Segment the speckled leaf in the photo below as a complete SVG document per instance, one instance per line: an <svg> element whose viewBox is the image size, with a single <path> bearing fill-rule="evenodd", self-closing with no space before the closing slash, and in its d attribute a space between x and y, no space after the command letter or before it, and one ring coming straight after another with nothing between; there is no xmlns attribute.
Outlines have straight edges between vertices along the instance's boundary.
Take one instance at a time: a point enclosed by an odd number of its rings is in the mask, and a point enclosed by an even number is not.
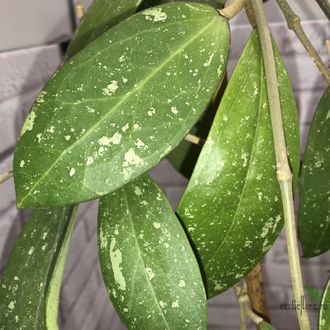
<svg viewBox="0 0 330 330"><path fill-rule="evenodd" d="M183 229L165 197L155 183L144 174L137 179L118 190L102 198L100 202L99 217L99 253L104 282L113 303L120 316L129 329L206 329L207 321L206 298L203 283L197 262Z"/></svg>
<svg viewBox="0 0 330 330"><path fill-rule="evenodd" d="M18 207L45 207L72 204L101 196L117 189L154 166L182 140L207 106L222 77L228 55L229 41L228 23L211 7L198 4L173 3L144 11L129 18L111 29L86 47L63 66L46 86L37 99L24 124L15 154L14 173Z"/></svg>
<svg viewBox="0 0 330 330"><path fill-rule="evenodd" d="M210 297L225 290L233 285L252 269L269 249L281 230L283 223L281 199L275 168L275 157L263 62L257 32L254 31L243 52L223 97L209 135L198 160L188 186L178 206L178 213L185 225L198 252L205 277L208 296ZM299 163L299 139L298 124L294 97L288 75L276 49L276 60L282 109L285 125L286 140L295 174L297 174Z"/></svg>
<svg viewBox="0 0 330 330"><path fill-rule="evenodd" d="M0 289L0 329L26 329L30 330L51 329L57 329L58 305L62 275L63 271L76 211L74 207L49 210L39 210L34 212L25 225L13 251L4 272Z"/></svg>
<svg viewBox="0 0 330 330"><path fill-rule="evenodd" d="M83 17L68 47L66 54L66 58L70 58L107 30L121 21L134 13L142 2L142 0L95 0L89 8Z"/></svg>
<svg viewBox="0 0 330 330"><path fill-rule="evenodd" d="M321 302L321 306L319 315L318 330L329 330L330 328L330 276L329 278L325 288Z"/></svg>
<svg viewBox="0 0 330 330"><path fill-rule="evenodd" d="M330 153L330 88L328 87L325 91L318 106L314 117L309 136L302 168L301 179L299 221L299 234L304 257L313 257L330 250Z"/></svg>

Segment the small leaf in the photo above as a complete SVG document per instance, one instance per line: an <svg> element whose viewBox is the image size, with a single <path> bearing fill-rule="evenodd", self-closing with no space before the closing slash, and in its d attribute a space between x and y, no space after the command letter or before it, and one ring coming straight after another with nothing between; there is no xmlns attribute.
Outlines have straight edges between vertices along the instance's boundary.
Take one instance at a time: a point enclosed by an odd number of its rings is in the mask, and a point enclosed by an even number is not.
<svg viewBox="0 0 330 330"><path fill-rule="evenodd" d="M262 322L258 324L258 329L263 330L277 330L274 327L267 322L263 320Z"/></svg>
<svg viewBox="0 0 330 330"><path fill-rule="evenodd" d="M95 0L83 17L76 31L74 36L69 45L66 54L66 58L70 58L107 30L135 12L143 0Z"/></svg>
<svg viewBox="0 0 330 330"><path fill-rule="evenodd" d="M198 119L210 101L221 80L228 56L229 40L228 22L211 7L198 4L173 3L141 12L117 25L86 47L63 66L46 86L37 99L25 122L17 146L14 163L14 175L18 207L46 207L73 204L102 196L121 187L154 166L181 141Z"/></svg>
<svg viewBox="0 0 330 330"><path fill-rule="evenodd" d="M200 271L196 260L187 238L179 222L165 197L153 181L144 175L120 189L100 199L98 239L100 262L104 281L111 299L124 323L131 329L206 329L207 323L206 297Z"/></svg>
<svg viewBox="0 0 330 330"><path fill-rule="evenodd" d="M330 146L330 86L325 91L320 101L314 116L309 136L302 167L301 180L299 218L298 226L300 239L304 257L308 258L316 256L329 250L330 248L330 185L330 154L329 150Z"/></svg>
<svg viewBox="0 0 330 330"><path fill-rule="evenodd" d="M321 302L320 307L319 319L318 330L329 330L330 328L330 276L329 278L325 288Z"/></svg>
<svg viewBox="0 0 330 330"><path fill-rule="evenodd" d="M200 155L188 186L179 204L177 212L183 221L198 252L205 277L208 296L210 297L227 289L237 282L255 266L272 245L282 228L283 224L281 197L276 175L273 139L262 56L257 32L254 31L243 52L223 97L208 137ZM299 143L298 122L293 92L284 66L277 50L275 52L283 117L285 125L286 140L292 165L295 173L295 183L299 164Z"/></svg>
<svg viewBox="0 0 330 330"><path fill-rule="evenodd" d="M0 290L0 329L27 329L31 330L50 329L58 329L57 320L60 288L63 271L76 212L74 207L49 210L39 210L34 212L25 225L13 251L4 272Z"/></svg>

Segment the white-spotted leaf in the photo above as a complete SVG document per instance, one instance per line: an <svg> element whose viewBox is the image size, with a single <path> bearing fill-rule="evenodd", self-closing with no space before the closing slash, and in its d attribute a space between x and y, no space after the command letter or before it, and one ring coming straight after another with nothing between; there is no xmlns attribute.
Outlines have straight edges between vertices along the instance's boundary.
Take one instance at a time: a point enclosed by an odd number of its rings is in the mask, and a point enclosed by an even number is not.
<svg viewBox="0 0 330 330"><path fill-rule="evenodd" d="M0 287L0 329L27 329L31 330L50 329L58 329L57 322L60 290L63 271L76 213L76 207L68 207L59 209L35 211L26 223L6 266Z"/></svg>
<svg viewBox="0 0 330 330"><path fill-rule="evenodd" d="M181 141L203 112L220 83L227 61L229 42L228 22L209 6L193 3L171 3L160 7L151 8L130 17L103 34L64 64L46 86L37 99L23 126L14 159L14 175L18 208L31 207L36 208L67 205L96 198L117 189L154 166Z"/></svg>
<svg viewBox="0 0 330 330"><path fill-rule="evenodd" d="M193 252L183 229L165 197L155 183L147 175L143 175L122 188L100 199L98 239L100 261L104 282L112 301L121 318L129 329L151 329L155 330L172 329L206 329L207 321L206 298L203 283L198 265Z"/></svg>
<svg viewBox="0 0 330 330"><path fill-rule="evenodd" d="M205 278L208 296L210 297L227 289L237 282L258 263L261 258L270 248L283 226L281 198L276 175L276 166L272 132L262 55L257 32L253 32L243 52L227 87L206 142L199 157L188 186L180 202L177 212L184 223L197 250ZM275 50L280 97L290 160L295 174L295 183L299 164L299 139L297 115L293 93L287 73L277 50Z"/></svg>

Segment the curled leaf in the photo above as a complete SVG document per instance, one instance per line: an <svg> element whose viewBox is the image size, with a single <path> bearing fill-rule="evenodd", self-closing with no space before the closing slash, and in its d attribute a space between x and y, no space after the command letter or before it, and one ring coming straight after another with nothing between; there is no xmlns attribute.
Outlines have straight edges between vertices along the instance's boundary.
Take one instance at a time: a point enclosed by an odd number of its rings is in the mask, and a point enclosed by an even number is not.
<svg viewBox="0 0 330 330"><path fill-rule="evenodd" d="M38 210L34 212L25 225L13 251L4 272L0 288L0 329L27 329L31 330L50 329L58 329L57 322L60 288L63 271L76 213L76 207L67 207L67 208L48 210Z"/></svg>

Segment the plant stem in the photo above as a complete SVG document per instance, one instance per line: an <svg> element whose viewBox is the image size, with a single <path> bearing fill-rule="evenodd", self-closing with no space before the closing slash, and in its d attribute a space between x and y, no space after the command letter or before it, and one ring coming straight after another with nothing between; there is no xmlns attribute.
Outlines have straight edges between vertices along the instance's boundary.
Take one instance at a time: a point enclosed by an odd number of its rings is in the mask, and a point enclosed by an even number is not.
<svg viewBox="0 0 330 330"><path fill-rule="evenodd" d="M190 133L189 133L185 136L185 140L191 143L199 146L203 146L203 145L205 141L201 138Z"/></svg>
<svg viewBox="0 0 330 330"><path fill-rule="evenodd" d="M80 0L77 0L76 3L76 13L77 21L79 22L81 20L85 13L85 9L83 5Z"/></svg>
<svg viewBox="0 0 330 330"><path fill-rule="evenodd" d="M267 306L265 293L263 285L262 274L262 268L259 262L256 267L248 274L245 277L247 288L248 295L250 300L252 310L263 319L270 323L269 311Z"/></svg>
<svg viewBox="0 0 330 330"><path fill-rule="evenodd" d="M4 183L7 180L13 176L13 172L12 170L5 173L1 174L0 175L0 184Z"/></svg>
<svg viewBox="0 0 330 330"><path fill-rule="evenodd" d="M322 10L329 20L330 20L330 5L328 0L316 0L316 1Z"/></svg>
<svg viewBox="0 0 330 330"><path fill-rule="evenodd" d="M321 74L326 80L330 85L330 74L326 66L315 49L302 28L299 15L298 17L289 5L286 0L276 0L287 21L288 28L294 31L296 35L306 50L308 54L319 70Z"/></svg>
<svg viewBox="0 0 330 330"><path fill-rule="evenodd" d="M219 11L220 15L221 15L227 18L227 19L231 19L232 18L236 15L243 9L245 4L245 0L234 0L231 4L220 10Z"/></svg>
<svg viewBox="0 0 330 330"><path fill-rule="evenodd" d="M292 175L287 158L287 154L283 124L276 71L274 54L267 19L262 0L251 0L257 25L263 57L266 79L267 89L275 150L276 159L277 177L280 187L282 198L283 207L289 260L294 296L298 302L304 295L298 250L292 191ZM298 319L301 329L309 330L310 328L307 311L303 309L297 312Z"/></svg>
<svg viewBox="0 0 330 330"><path fill-rule="evenodd" d="M249 299L247 293L246 284L243 278L242 280L233 287L235 295L236 295L239 305L240 326L239 329L241 330L245 330L247 329L246 324L246 310L245 305L248 301Z"/></svg>

